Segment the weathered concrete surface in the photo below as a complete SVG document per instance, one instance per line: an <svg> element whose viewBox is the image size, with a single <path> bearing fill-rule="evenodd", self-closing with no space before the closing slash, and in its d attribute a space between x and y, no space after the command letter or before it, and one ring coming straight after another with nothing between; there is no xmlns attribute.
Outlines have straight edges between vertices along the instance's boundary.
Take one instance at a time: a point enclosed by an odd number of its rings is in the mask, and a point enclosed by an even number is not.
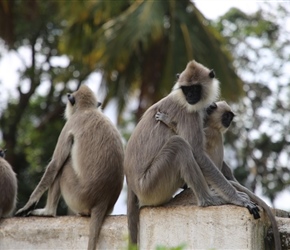
<svg viewBox="0 0 290 250"><path fill-rule="evenodd" d="M254 220L246 208L230 205L216 207L208 207L202 208L195 206L156 207L154 208L149 207L141 209L140 226L140 249L153 249L158 245L169 247L174 247L185 244L187 249L239 249L264 250L264 239L269 226L269 222L262 212L260 220Z"/></svg>
<svg viewBox="0 0 290 250"><path fill-rule="evenodd" d="M270 224L265 214L261 212L261 218L258 220L254 220L246 208L229 205L201 208L190 204L179 198L188 195L187 192L165 206L161 207L149 208L151 207L141 209L140 224L140 250L144 249L148 250L155 249L158 245L169 246L177 246L182 244L186 244L186 249L229 249L233 250L250 249L252 250L273 249L271 236ZM85 217L71 216L63 216L52 218L39 217L13 218L0 220L0 250L24 249L26 250L57 249L86 249L88 241L89 218ZM108 216L102 228L102 229L97 249L118 249L125 250L127 246L128 233L126 216ZM277 218L278 225L281 237L283 250L290 250L290 218ZM290 213L277 211L277 214L287 217ZM267 245L264 244L264 238L267 238Z"/></svg>
<svg viewBox="0 0 290 250"><path fill-rule="evenodd" d="M0 250L24 249L26 250L55 249L79 249L86 249L88 244L89 222L89 217L69 216L62 216L60 217L49 218L43 217L31 217L2 219L0 222ZM126 216L108 216L105 221L102 228L99 241L96 249L126 249L128 236Z"/></svg>
<svg viewBox="0 0 290 250"><path fill-rule="evenodd" d="M290 250L290 218L282 218L276 217L276 218L278 225L281 241L282 249L285 250ZM266 244L268 244L266 250L271 249L271 250L275 248L274 247L273 242L274 244L273 234L271 229L269 229L266 238ZM284 213L283 215L285 215Z"/></svg>

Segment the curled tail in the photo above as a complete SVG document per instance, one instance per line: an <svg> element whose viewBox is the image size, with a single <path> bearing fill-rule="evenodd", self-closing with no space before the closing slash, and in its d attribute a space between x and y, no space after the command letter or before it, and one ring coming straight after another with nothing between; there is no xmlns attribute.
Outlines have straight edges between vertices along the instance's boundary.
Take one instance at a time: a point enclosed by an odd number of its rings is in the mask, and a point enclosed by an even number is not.
<svg viewBox="0 0 290 250"><path fill-rule="evenodd" d="M135 193L128 187L127 196L128 194L127 201L127 218L129 231L130 237L130 243L133 244L137 244L138 231L139 223L139 212L138 199Z"/></svg>
<svg viewBox="0 0 290 250"><path fill-rule="evenodd" d="M243 186L239 183L235 181L230 181L233 186L239 191L246 193L250 198L252 201L256 202L259 206L263 208L267 214L270 220L272 227L275 243L275 250L281 250L281 241L279 231L277 224L277 222L273 213L269 206L261 199L258 197L252 192Z"/></svg>
<svg viewBox="0 0 290 250"><path fill-rule="evenodd" d="M97 207L92 208L91 213L90 223L89 230L89 237L88 250L95 250L100 233L103 222L107 213L107 207L101 206L99 203Z"/></svg>

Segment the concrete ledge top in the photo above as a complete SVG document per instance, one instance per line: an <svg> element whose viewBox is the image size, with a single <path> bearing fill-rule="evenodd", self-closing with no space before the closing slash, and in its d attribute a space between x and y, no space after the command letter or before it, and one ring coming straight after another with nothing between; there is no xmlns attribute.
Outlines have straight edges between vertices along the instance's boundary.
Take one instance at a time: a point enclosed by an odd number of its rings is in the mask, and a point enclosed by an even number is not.
<svg viewBox="0 0 290 250"><path fill-rule="evenodd" d="M89 217L71 216L45 217L32 217L14 217L0 220L0 249L6 250L13 249L83 249L87 249L89 229ZM125 248L127 244L128 233L127 228L127 221L126 216L108 216L103 224L98 244L96 249L118 249L121 247Z"/></svg>
<svg viewBox="0 0 290 250"><path fill-rule="evenodd" d="M159 245L170 247L175 247L184 243L187 247L183 249L241 249L264 250L264 239L267 235L270 224L266 216L262 211L260 219L254 220L246 208L231 205L215 206L202 208L197 206L183 205L176 205L172 206L146 207L141 209L140 218L140 228L139 232L140 236L139 249L155 249ZM0 220L0 249L6 250L19 249L31 250L48 249L70 249L74 250L87 248L89 228L89 217L71 216L45 217L16 217ZM122 215L120 216L108 216L103 224L97 249L126 249L128 239L127 216ZM290 249L290 218L282 218L276 217L282 242L283 249Z"/></svg>

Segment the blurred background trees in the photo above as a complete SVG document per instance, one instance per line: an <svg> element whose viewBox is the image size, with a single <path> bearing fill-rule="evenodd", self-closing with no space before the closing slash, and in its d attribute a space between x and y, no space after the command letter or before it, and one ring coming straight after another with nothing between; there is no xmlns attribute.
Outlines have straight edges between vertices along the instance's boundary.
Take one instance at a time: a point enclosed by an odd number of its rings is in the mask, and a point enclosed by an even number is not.
<svg viewBox="0 0 290 250"><path fill-rule="evenodd" d="M275 5L275 9L264 4L259 12L249 15L237 9L232 9L217 20L207 20L191 1L134 1L130 0L108 1L72 1L69 5L66 1L2 0L0 4L0 37L3 42L0 51L0 58L9 52L17 56L21 62L18 81L15 87L16 94L12 95L6 100L0 101L0 127L2 134L2 146L8 149L6 158L13 166L18 175L19 185L19 207L23 205L42 175L45 165L49 162L59 133L64 123L62 116L66 100L66 93L76 90L81 83L100 78L100 90L107 97L103 100L103 108L113 103L117 124L127 140L134 126L144 111L152 104L170 92L175 80L175 74L182 71L188 61L194 59L215 70L217 76L221 82L222 99L229 101L238 115L226 138L227 160L233 168L238 179L253 190L260 186L264 194L273 202L277 194L289 186L290 179L288 163L289 153L289 77L289 27L283 24L290 12L283 6ZM2 97L4 92L4 83L0 82ZM99 83L95 82L95 91Z"/></svg>

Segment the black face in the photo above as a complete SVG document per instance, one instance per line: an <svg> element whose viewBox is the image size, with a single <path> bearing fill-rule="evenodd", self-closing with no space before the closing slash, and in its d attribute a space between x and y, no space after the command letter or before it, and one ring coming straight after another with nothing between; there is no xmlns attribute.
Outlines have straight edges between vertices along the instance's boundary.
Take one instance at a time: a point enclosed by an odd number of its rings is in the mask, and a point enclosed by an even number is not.
<svg viewBox="0 0 290 250"><path fill-rule="evenodd" d="M230 111L226 111L228 112L223 113L221 123L222 121L222 125L226 128L228 128L230 125L234 117L234 114Z"/></svg>
<svg viewBox="0 0 290 250"><path fill-rule="evenodd" d="M210 106L206 108L206 112L209 116L210 115L217 109L217 107L216 103L213 102Z"/></svg>
<svg viewBox="0 0 290 250"><path fill-rule="evenodd" d="M188 103L192 105L195 104L201 100L202 89L201 85L197 84L198 85L185 86L181 86L182 91L185 96Z"/></svg>
<svg viewBox="0 0 290 250"><path fill-rule="evenodd" d="M75 103L75 99L73 95L69 94L67 94L68 100L70 101L71 105L74 105Z"/></svg>

